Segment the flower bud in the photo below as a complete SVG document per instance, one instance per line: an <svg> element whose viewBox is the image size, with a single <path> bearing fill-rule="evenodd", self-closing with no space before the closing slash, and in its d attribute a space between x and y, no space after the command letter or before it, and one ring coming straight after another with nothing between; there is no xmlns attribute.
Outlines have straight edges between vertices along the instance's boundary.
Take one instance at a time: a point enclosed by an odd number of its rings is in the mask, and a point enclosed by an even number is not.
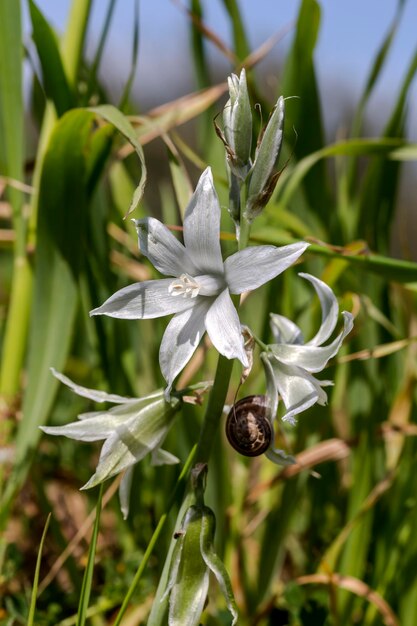
<svg viewBox="0 0 417 626"><path fill-rule="evenodd" d="M252 120L252 115L247 86L245 70L242 69L239 79L234 73L228 79L230 97L223 110L224 135L222 138L225 144L228 162L231 170L239 179L244 180L251 166Z"/></svg>
<svg viewBox="0 0 417 626"><path fill-rule="evenodd" d="M278 100L270 116L269 120L258 145L255 155L255 160L252 168L248 190L248 194L244 217L250 222L261 212L269 200L275 188L279 175L274 169L280 153L282 143L285 112L284 98L281 96Z"/></svg>
<svg viewBox="0 0 417 626"><path fill-rule="evenodd" d="M233 618L232 625L236 624L237 616L237 610L228 575L223 564L214 551L213 546L215 530L215 516L211 509L203 505L194 505L187 510L182 523L181 529L177 534L177 543L173 552L167 589L164 598L169 594L169 613L168 622L169 626L198 626L206 602L209 584L209 575L210 571L214 574L219 583Z"/></svg>
<svg viewBox="0 0 417 626"><path fill-rule="evenodd" d="M181 529L174 534L177 542L173 551L170 566L167 588L161 601L169 595L169 615L168 622L169 626L198 626L206 602L209 584L209 575L210 571L214 574L221 588L229 610L233 617L232 626L237 622L237 609L228 575L224 565L214 551L213 545L215 532L215 516L212 510L204 504L204 492L206 484L207 464L197 463L191 473L191 485L194 495L196 504L189 507L182 520Z"/></svg>

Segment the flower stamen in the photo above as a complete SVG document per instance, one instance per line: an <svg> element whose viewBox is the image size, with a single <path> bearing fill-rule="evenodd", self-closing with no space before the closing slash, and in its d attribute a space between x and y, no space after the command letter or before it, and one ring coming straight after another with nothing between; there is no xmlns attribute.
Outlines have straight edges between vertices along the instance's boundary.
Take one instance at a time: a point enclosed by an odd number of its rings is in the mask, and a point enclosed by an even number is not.
<svg viewBox="0 0 417 626"><path fill-rule="evenodd" d="M184 272L179 278L177 278L169 285L168 290L171 296L176 296L181 295L185 298L195 298L199 293L200 289L200 285L196 282L194 278Z"/></svg>

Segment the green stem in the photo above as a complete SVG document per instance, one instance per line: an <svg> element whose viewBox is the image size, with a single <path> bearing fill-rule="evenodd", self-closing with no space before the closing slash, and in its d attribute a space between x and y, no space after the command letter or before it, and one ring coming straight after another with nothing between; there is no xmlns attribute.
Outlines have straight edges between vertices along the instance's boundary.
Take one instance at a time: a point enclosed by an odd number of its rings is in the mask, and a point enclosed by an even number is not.
<svg viewBox="0 0 417 626"><path fill-rule="evenodd" d="M249 240L251 224L246 220L242 217L240 224L239 241L239 250L242 250L248 246Z"/></svg>
<svg viewBox="0 0 417 626"><path fill-rule="evenodd" d="M234 361L219 354L214 383L209 398L200 434L195 457L195 463L208 463L217 430L218 429L223 412L230 381ZM165 591L170 565L172 551L176 543L172 539L166 559L162 575L159 582L150 617L148 621L148 626L161 626L166 620L166 603L160 601ZM251 224L242 217L238 245L239 250L244 249L248 244ZM186 511L195 501L195 493L189 488L181 506L177 519L177 526L179 527ZM241 208L246 205L246 189L243 184L241 191ZM232 296L235 307L239 309L239 296ZM118 622L113 626L118 626Z"/></svg>
<svg viewBox="0 0 417 626"><path fill-rule="evenodd" d="M219 355L215 378L207 406L198 444L196 458L196 462L206 463L209 459L214 439L223 411L233 366L233 360L230 360L223 356Z"/></svg>

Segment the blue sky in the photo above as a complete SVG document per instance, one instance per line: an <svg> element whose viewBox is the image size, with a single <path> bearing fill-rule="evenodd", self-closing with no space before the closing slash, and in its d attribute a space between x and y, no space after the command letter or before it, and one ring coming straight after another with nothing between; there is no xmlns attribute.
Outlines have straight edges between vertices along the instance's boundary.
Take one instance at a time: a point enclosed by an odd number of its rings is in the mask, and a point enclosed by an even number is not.
<svg viewBox="0 0 417 626"><path fill-rule="evenodd" d="M395 12L397 0L321 0L322 22L316 54L316 64L323 95L330 98L334 106L343 107L343 100L356 100L363 85L375 54ZM188 55L188 30L186 17L173 0L140 0L140 59L134 91L139 95L154 92L154 100L165 101L173 89L177 96L188 89L184 78L193 74ZM378 114L381 104L387 106L395 100L395 96L417 44L417 1L409 0L407 4L390 58L370 107ZM240 0L241 9L252 46L257 47L270 36L294 21L300 4L299 0ZM103 78L107 76L116 87L122 89L129 67L134 0L119 0L102 68ZM205 23L226 41L230 41L229 24L221 0L205 0ZM71 1L38 0L38 5L59 31L63 31ZM107 5L106 0L95 0L89 32L89 50L93 51ZM291 31L270 54L271 64L283 55L291 40ZM417 113L416 108L417 88L414 84L411 101L412 134L415 135ZM221 60L214 49L212 57ZM225 74L231 68L224 62Z"/></svg>

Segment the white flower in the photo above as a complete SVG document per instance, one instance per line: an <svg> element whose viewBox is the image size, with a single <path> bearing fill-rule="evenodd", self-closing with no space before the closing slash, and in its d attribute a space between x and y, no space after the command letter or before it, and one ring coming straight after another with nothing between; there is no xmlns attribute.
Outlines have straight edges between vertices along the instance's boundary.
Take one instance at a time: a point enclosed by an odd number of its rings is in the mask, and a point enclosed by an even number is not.
<svg viewBox="0 0 417 626"><path fill-rule="evenodd" d="M79 395L97 402L111 402L118 405L107 410L86 413L78 415L78 421L55 427L40 427L45 433L53 435L63 435L69 438L89 442L105 439L95 473L81 489L91 488L126 469L120 487L120 496L122 512L127 517L129 495L133 466L148 454L152 453L152 460L154 465L178 463L178 459L173 455L160 448L173 422L174 415L181 405L181 400L173 397L167 402L161 390L142 398L129 398L79 386L74 383L68 378L52 369L53 375Z"/></svg>
<svg viewBox="0 0 417 626"><path fill-rule="evenodd" d="M322 311L322 323L318 332L310 341L304 342L302 333L298 326L284 316L271 313L271 325L274 337L275 343L269 346L269 351L262 354L262 359L270 388L275 388L275 393L280 395L287 411L282 419L294 424L296 420L294 416L317 403L324 406L327 402L327 395L322 387L334 384L327 380L319 380L312 375L322 370L330 359L336 355L344 338L353 329L353 315L347 312L342 312L344 327L341 333L330 343L326 346L321 345L332 335L336 325L339 309L337 301L331 289L322 281L309 274L301 273L299 275L312 283L320 300Z"/></svg>
<svg viewBox="0 0 417 626"><path fill-rule="evenodd" d="M91 311L91 315L103 314L122 319L145 319L175 314L168 325L161 343L159 357L162 373L168 384L168 393L175 378L188 362L206 330L215 348L228 359L238 358L245 368L248 362L244 347L239 317L229 294L239 294L256 288L275 277L296 261L307 247L308 243L297 243L278 248L274 246L260 246L247 248L232 255L223 262L220 244L220 205L213 183L211 171L208 167L203 173L185 213L183 233L184 245L157 219L149 218L136 221L140 248L159 272L172 278L135 283L114 293L102 306Z"/></svg>

